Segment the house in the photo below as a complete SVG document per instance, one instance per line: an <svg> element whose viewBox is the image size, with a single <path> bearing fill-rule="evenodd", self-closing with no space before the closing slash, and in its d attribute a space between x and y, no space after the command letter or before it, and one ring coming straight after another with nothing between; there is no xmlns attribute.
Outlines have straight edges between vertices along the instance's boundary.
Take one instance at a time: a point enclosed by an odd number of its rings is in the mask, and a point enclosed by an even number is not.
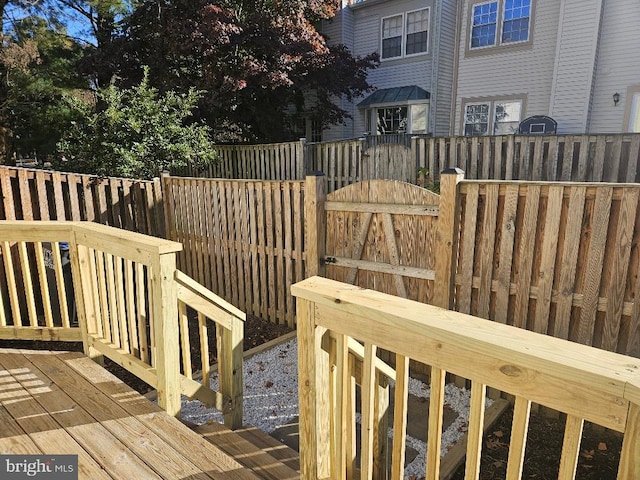
<svg viewBox="0 0 640 480"><path fill-rule="evenodd" d="M456 16L456 0L352 0L344 3L335 18L323 22L321 27L329 42L345 44L354 55L366 55L377 51L380 56L380 66L369 73L368 80L377 90L352 103L343 98L337 100L353 119L323 131L322 140L332 140L357 137L365 134L404 133L444 135L449 133L450 124L454 67L454 55Z"/></svg>
<svg viewBox="0 0 640 480"><path fill-rule="evenodd" d="M636 47L640 42L640 10L636 0L617 0L611 3L600 0L463 0L460 7L456 57L454 113L451 118L451 133L458 135L487 135L516 132L520 121L534 115L547 115L557 121L557 134L640 132L640 53Z"/></svg>

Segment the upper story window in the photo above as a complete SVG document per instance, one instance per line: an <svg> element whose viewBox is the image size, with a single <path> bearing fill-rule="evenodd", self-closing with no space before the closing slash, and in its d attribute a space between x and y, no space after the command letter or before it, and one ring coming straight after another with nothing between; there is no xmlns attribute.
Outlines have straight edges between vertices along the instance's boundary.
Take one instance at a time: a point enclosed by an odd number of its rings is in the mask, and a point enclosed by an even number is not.
<svg viewBox="0 0 640 480"><path fill-rule="evenodd" d="M478 3L472 6L470 45L471 49L490 47L528 41L530 37L531 0L498 0L488 2Z"/></svg>
<svg viewBox="0 0 640 480"><path fill-rule="evenodd" d="M382 18L382 46L381 57L383 60L428 53L428 36L430 16L428 8L419 10L404 13L388 17Z"/></svg>

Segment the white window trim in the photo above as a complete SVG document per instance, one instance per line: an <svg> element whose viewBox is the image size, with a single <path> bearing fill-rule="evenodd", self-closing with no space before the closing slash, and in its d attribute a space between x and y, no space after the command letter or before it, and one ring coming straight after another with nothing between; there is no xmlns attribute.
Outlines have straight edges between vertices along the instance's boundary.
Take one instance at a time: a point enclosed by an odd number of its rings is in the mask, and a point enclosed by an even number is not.
<svg viewBox="0 0 640 480"><path fill-rule="evenodd" d="M386 16L381 18L380 25L380 62L396 60L403 58L410 58L429 54L429 50L431 29L431 7L426 7ZM428 12L427 41L426 51L412 54L406 54L407 32L407 25L406 25L408 14L417 12L427 10ZM383 43L384 21L387 19L402 16L401 54L398 56L383 58Z"/></svg>
<svg viewBox="0 0 640 480"><path fill-rule="evenodd" d="M488 1L476 3L471 6L471 9L469 23L469 36L468 47L469 51L478 51L507 46L523 44L529 42L531 38L531 25L533 13L533 2L536 0L531 0L528 21L528 34L527 39L517 41L503 42L502 37L504 24L505 0L488 0ZM498 3L497 18L495 41L493 45L474 47L472 45L473 19L473 12L475 7L493 3Z"/></svg>
<svg viewBox="0 0 640 480"><path fill-rule="evenodd" d="M465 132L467 123L466 118L467 107L475 105L489 105L489 116L487 129L487 133L480 135L468 135L471 136L491 136L495 135L496 115L496 105L502 103L520 103L520 118L518 121L519 124L523 119L524 98L513 98L509 99L495 98L495 99L483 101L482 100L476 101L470 101L463 104L462 113L462 128L461 135L466 136Z"/></svg>

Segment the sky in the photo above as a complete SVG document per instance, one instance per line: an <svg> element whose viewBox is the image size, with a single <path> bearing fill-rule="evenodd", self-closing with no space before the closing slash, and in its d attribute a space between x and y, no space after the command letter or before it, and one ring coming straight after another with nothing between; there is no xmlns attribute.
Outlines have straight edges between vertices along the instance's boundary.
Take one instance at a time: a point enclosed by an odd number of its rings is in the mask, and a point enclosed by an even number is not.
<svg viewBox="0 0 640 480"><path fill-rule="evenodd" d="M61 20L62 20L65 25L70 36L89 43L94 43L94 41L89 22L85 17L67 8L63 10L64 14ZM4 27L6 32L11 26L12 20L18 20L28 15L28 12L16 5L8 5L4 13L5 18Z"/></svg>

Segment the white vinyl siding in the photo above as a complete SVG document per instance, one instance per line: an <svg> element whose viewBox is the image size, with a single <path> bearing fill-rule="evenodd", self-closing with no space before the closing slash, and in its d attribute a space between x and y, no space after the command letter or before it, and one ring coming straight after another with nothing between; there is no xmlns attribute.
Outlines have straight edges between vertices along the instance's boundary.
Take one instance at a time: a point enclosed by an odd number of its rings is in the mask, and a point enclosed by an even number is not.
<svg viewBox="0 0 640 480"><path fill-rule="evenodd" d="M588 131L592 133L617 133L629 131L632 104L634 93L640 91L640 56L637 49L640 44L640 5L637 0L617 0L610 2L605 2L600 37L590 119ZM620 94L620 101L616 107L613 101L613 96L616 92Z"/></svg>
<svg viewBox="0 0 640 480"><path fill-rule="evenodd" d="M550 105L550 116L558 121L558 134L571 133L579 134L587 132L595 69L602 6L602 0L595 0L587 2L583 0L565 0L561 5L560 17L562 21L557 37L558 41L553 80L553 89ZM608 94L609 100L613 92Z"/></svg>

